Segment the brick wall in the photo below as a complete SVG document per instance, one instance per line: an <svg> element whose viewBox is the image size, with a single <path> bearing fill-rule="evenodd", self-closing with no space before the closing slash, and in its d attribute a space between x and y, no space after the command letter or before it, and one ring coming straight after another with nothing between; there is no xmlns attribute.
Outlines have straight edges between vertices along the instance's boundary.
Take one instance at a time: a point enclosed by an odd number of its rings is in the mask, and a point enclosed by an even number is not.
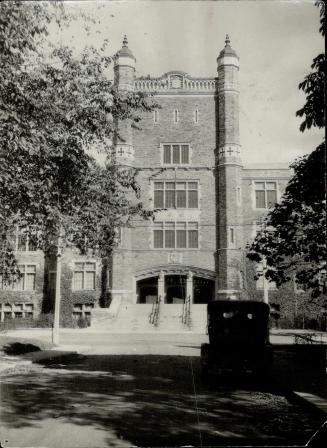
<svg viewBox="0 0 327 448"><path fill-rule="evenodd" d="M153 249L153 237L152 222L139 220L134 222L134 228L123 230L123 239L121 247L115 252L113 264L113 289L121 292L116 293L128 300L132 300L135 293L134 275L140 271L171 264L171 253L180 253L179 263L183 266L190 266L199 267L213 271L215 270L216 222L216 196L214 167L215 163L216 133L215 119L216 113L215 95L189 95L164 95L153 98L161 107L157 112L157 123L154 122L154 112L145 113L140 124L141 130L134 130L133 143L135 154L135 166L142 168L138 177L138 181L141 187L142 200L146 208L153 208L153 182L161 180L166 181L181 181L186 180L199 182L199 209L170 209L166 211L161 211L156 214L156 221L190 221L199 222L199 249L176 250L172 249ZM162 143L190 143L190 164L186 166L167 167L162 165ZM178 121L175 122L174 110L178 110ZM195 111L197 111L197 122L195 122ZM130 295L127 291L134 291Z"/></svg>

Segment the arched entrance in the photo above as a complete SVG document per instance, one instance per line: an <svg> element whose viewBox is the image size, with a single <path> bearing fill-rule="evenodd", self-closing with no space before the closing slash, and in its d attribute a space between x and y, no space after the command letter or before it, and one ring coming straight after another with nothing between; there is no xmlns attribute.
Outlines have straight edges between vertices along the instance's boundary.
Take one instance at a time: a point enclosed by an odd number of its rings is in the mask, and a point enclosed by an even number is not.
<svg viewBox="0 0 327 448"><path fill-rule="evenodd" d="M214 299L215 295L215 272L194 267L182 266L164 266L146 271L140 272L135 275L137 303L153 303L159 295L162 303L171 304L183 303L187 297L190 299L191 303L204 304Z"/></svg>
<svg viewBox="0 0 327 448"><path fill-rule="evenodd" d="M186 275L166 275L165 278L165 303L183 303L186 297Z"/></svg>
<svg viewBox="0 0 327 448"><path fill-rule="evenodd" d="M149 278L143 279L137 282L137 289L138 303L142 303L144 304L149 303L153 303L156 299L158 295L157 277L150 277Z"/></svg>

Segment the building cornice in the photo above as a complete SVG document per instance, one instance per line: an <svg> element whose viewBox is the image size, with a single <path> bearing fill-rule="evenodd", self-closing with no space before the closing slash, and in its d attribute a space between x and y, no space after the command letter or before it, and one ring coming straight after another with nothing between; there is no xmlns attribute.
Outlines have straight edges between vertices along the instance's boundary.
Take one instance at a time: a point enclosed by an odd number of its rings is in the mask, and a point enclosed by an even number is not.
<svg viewBox="0 0 327 448"><path fill-rule="evenodd" d="M209 94L214 94L217 90L217 85L218 81L217 78L201 77L190 77L187 73L180 71L170 71L159 77L139 77L134 80L134 87L136 91L150 92L160 94L190 94L194 93Z"/></svg>

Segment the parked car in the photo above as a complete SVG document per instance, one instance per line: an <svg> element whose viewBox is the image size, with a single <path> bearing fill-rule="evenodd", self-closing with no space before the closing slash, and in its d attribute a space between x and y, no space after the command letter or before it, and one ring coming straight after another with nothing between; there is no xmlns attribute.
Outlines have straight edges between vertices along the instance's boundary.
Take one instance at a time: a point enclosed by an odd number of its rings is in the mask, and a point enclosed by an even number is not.
<svg viewBox="0 0 327 448"><path fill-rule="evenodd" d="M266 375L271 367L272 361L272 347L269 341L269 305L262 302L253 301L227 300L208 302L207 310L208 314L208 326L209 344L202 344L201 349L201 366L202 374L206 376L211 373L225 373L231 371L237 373L254 373L262 375Z"/></svg>

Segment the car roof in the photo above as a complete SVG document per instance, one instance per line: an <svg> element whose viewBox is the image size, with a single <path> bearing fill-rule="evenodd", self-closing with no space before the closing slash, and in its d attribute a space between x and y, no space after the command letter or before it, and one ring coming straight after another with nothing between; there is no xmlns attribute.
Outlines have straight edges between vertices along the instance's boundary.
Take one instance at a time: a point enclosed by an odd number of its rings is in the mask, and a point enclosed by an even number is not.
<svg viewBox="0 0 327 448"><path fill-rule="evenodd" d="M208 303L208 312L230 309L228 310L234 309L261 310L263 313L264 309L267 313L269 310L269 305L263 302L252 300L217 300Z"/></svg>

